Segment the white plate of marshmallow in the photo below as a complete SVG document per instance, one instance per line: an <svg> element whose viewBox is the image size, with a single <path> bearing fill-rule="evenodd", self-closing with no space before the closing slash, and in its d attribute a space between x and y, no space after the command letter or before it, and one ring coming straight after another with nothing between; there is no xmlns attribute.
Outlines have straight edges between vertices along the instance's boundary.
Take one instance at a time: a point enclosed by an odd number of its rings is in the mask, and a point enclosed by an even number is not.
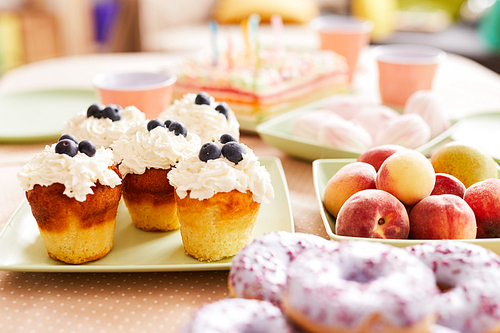
<svg viewBox="0 0 500 333"><path fill-rule="evenodd" d="M449 119L440 98L435 92L422 90L415 93L409 98L403 110L398 111L387 106L368 102L354 95L339 95L281 115L257 126L256 130L264 141L292 156L309 161L326 158L355 158L365 151L372 147L385 144L395 144L420 151L426 155L430 155L433 150L448 139L456 129L456 121Z"/></svg>

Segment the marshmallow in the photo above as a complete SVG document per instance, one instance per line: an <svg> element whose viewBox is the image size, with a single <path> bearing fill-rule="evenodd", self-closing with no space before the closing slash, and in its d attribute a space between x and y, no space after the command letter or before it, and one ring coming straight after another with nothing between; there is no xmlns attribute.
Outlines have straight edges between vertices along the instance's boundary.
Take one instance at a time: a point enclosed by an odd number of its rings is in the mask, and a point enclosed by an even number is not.
<svg viewBox="0 0 500 333"><path fill-rule="evenodd" d="M344 119L331 119L326 121L323 127L319 130L317 139L320 143L332 146L341 150L355 151L361 153L372 147L373 143L373 140L371 136L364 128Z"/></svg>
<svg viewBox="0 0 500 333"><path fill-rule="evenodd" d="M412 113L403 114L386 122L385 127L380 130L375 139L375 145L394 144L400 145L407 148L414 149L424 144L430 140L431 132L429 125L426 123L420 115Z"/></svg>
<svg viewBox="0 0 500 333"><path fill-rule="evenodd" d="M450 121L445 112L445 107L443 102L435 92L428 90L421 90L412 94L406 102L403 113L407 114L410 113L419 114L429 126L431 131L431 139L437 136L450 127Z"/></svg>

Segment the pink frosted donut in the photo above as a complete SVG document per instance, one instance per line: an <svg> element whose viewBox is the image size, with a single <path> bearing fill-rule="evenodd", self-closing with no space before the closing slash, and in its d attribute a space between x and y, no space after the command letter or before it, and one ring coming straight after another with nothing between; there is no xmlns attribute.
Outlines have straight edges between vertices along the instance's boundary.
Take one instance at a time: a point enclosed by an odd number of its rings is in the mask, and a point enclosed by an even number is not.
<svg viewBox="0 0 500 333"><path fill-rule="evenodd" d="M444 326L449 327L464 333L496 332L500 331L500 257L491 251L480 246L463 242L449 241L437 241L417 245L407 248L408 252L414 255L422 261L433 270L438 284L451 288L437 297L438 318L437 323Z"/></svg>
<svg viewBox="0 0 500 333"><path fill-rule="evenodd" d="M221 332L241 333L248 332L259 333L278 332L291 333L296 332L292 326L288 323L281 310L276 306L269 302L256 300L236 298L229 298L202 306L181 329L180 333L216 333Z"/></svg>
<svg viewBox="0 0 500 333"><path fill-rule="evenodd" d="M287 284L283 296L283 308L286 315L300 327L309 332L429 332L436 318L435 314L434 299L439 292L432 270L414 256L402 249L381 243L361 241L340 242L338 248L326 250L310 250L302 252L289 266Z"/></svg>
<svg viewBox="0 0 500 333"><path fill-rule="evenodd" d="M430 333L460 333L460 332L444 326L436 324L434 324L431 328L431 329Z"/></svg>
<svg viewBox="0 0 500 333"><path fill-rule="evenodd" d="M307 249L314 248L336 247L337 244L333 242L314 235L301 233L291 233L280 231L266 234L256 239L244 248L233 258L228 279L228 284L230 296L254 299L266 300L279 304L286 281L288 265L297 255Z"/></svg>

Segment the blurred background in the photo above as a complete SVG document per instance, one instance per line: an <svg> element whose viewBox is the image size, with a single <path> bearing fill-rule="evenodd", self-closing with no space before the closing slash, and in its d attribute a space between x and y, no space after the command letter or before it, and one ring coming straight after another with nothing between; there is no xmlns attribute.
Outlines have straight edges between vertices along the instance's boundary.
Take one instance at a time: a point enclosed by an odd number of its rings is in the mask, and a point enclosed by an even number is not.
<svg viewBox="0 0 500 333"><path fill-rule="evenodd" d="M470 58L500 74L500 2L494 0L261 0L6 0L0 0L0 74L23 64L50 58L93 53L116 52L191 52L210 46L209 20L215 19L221 28L238 31L240 21L255 12L261 16L260 31L263 44L272 43L271 30L267 26L271 15L277 13L281 15L285 24L283 39L286 47L318 47L317 38L308 26L309 21L316 16L330 14L349 15L371 19L375 26L371 38L371 44L408 43L429 45Z"/></svg>

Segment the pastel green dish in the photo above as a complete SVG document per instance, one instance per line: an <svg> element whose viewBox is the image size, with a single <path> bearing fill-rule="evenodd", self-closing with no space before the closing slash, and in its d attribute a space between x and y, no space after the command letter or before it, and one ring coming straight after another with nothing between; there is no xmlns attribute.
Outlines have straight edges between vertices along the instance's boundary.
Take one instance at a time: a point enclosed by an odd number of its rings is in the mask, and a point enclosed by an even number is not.
<svg viewBox="0 0 500 333"><path fill-rule="evenodd" d="M331 146L321 144L313 140L299 137L292 134L292 128L296 118L302 114L315 109L310 106L308 108L295 110L276 117L257 126L256 131L263 140L270 145L277 148L291 156L308 161L312 161L316 159L325 158L356 158L361 152L342 150L337 149Z"/></svg>
<svg viewBox="0 0 500 333"><path fill-rule="evenodd" d="M119 206L113 248L106 256L96 261L80 265L69 265L52 259L48 256L39 233L36 221L31 212L28 202L24 200L7 224L0 235L0 270L19 271L60 272L133 272L156 271L183 271L226 270L230 269L231 258L215 262L201 262L185 254L179 230L170 232L146 232L134 227L126 207L122 201ZM273 231L282 231L294 232L294 225L288 189L284 172L280 160L274 157L263 157L259 159L270 174L276 197L268 204L262 204L253 234L254 238Z"/></svg>
<svg viewBox="0 0 500 333"><path fill-rule="evenodd" d="M270 145L279 149L291 156L308 161L312 161L316 159L333 158L356 158L363 152L355 151L351 151L338 149L332 146L321 144L313 140L299 137L292 134L292 128L296 118L302 114L316 109L320 107L321 103L316 104L292 111L279 116L257 126L256 131L262 139ZM453 119L452 125L445 131L420 147L416 148L416 150L428 155L439 145L449 138L456 129L457 121Z"/></svg>
<svg viewBox="0 0 500 333"><path fill-rule="evenodd" d="M41 90L35 91L4 94L0 94L0 113L1 117L0 126L0 142L7 143L21 143L54 140L58 138L61 134L64 122L69 119L77 113L88 108L91 104L99 102L94 90Z"/></svg>
<svg viewBox="0 0 500 333"><path fill-rule="evenodd" d="M378 239L355 237L339 236L335 234L335 219L326 209L323 203L323 196L326 185L329 179L344 166L355 161L355 159L318 159L313 162L313 179L316 197L319 204L320 214L325 227L325 229L330 238L337 241L356 240L360 240L385 243L398 247L404 247L432 241L434 240L414 240L406 239L396 240ZM493 251L498 254L500 254L500 238L492 238L489 239L460 240L470 243L480 245ZM499 169L499 177L500 175L500 167Z"/></svg>
<svg viewBox="0 0 500 333"><path fill-rule="evenodd" d="M451 138L456 141L464 142L476 145L482 148L500 164L500 113L496 112L494 113L483 113L461 118L459 125L454 133L452 133Z"/></svg>

